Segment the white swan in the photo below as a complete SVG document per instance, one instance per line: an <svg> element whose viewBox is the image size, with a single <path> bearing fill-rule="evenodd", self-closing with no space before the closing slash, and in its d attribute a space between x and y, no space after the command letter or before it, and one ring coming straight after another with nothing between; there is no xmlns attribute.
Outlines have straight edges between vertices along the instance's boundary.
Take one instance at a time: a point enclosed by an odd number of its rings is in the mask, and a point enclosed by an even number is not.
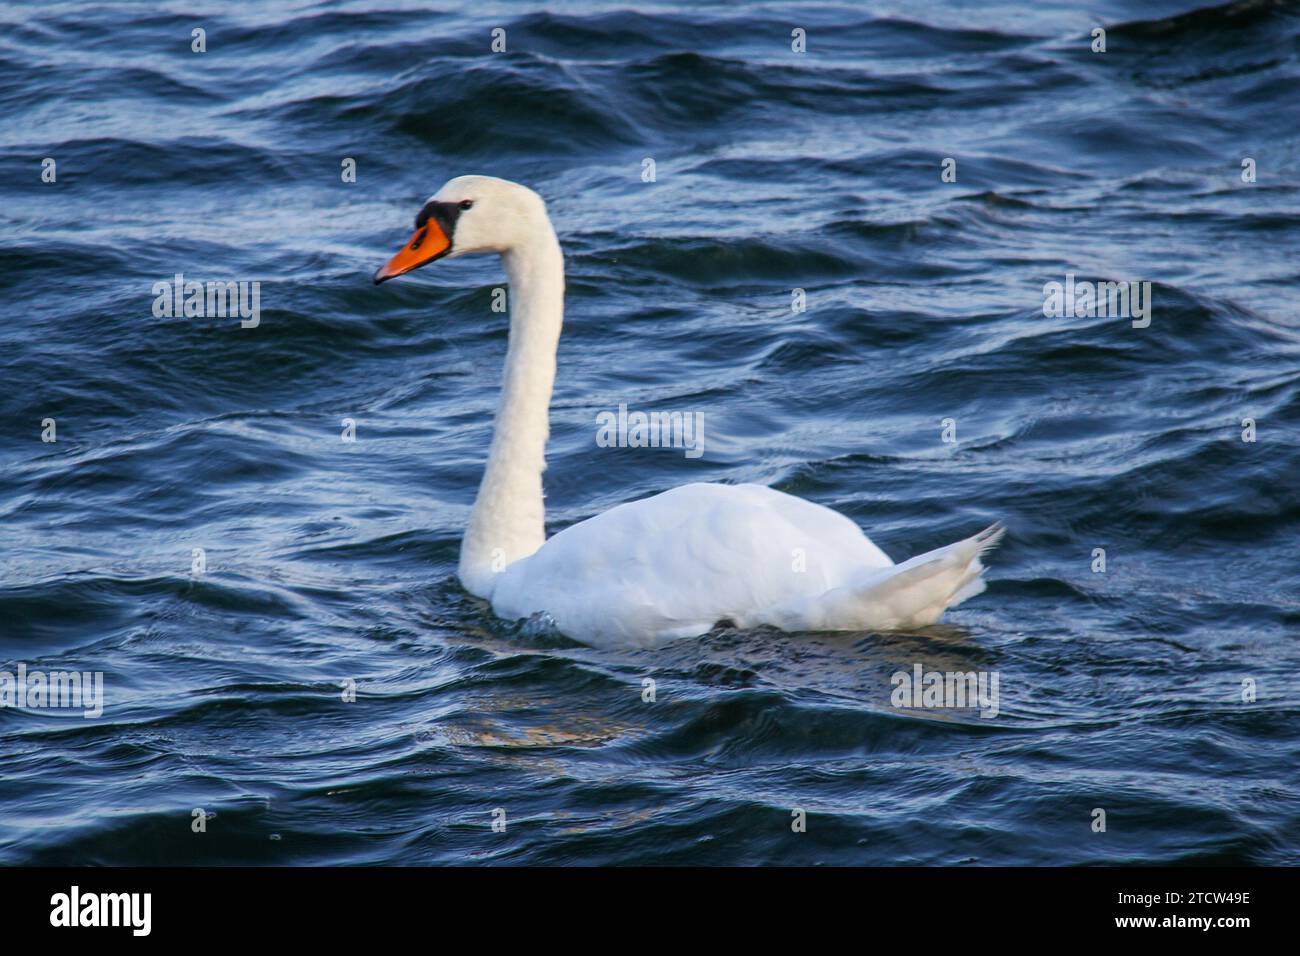
<svg viewBox="0 0 1300 956"><path fill-rule="evenodd" d="M525 186L488 176L463 176L451 180L420 210L412 240L374 277L377 284L440 258L478 252L499 252L511 285L511 315L504 378L487 465L461 547L458 576L468 592L488 600L499 618L515 620L545 612L566 636L593 646L643 645L703 634L725 619L743 628L766 624L789 631L908 628L934 623L946 609L983 590L981 554L998 543L1004 531L998 523L976 535L896 565L845 515L764 486L694 483L617 507L545 538L542 478L557 350L563 315L564 268L560 246L541 198Z"/></svg>

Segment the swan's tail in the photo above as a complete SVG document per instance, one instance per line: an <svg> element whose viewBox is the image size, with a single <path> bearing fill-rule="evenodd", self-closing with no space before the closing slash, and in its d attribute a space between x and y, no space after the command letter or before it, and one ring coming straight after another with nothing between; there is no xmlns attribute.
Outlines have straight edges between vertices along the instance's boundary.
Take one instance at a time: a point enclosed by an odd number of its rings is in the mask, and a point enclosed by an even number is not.
<svg viewBox="0 0 1300 956"><path fill-rule="evenodd" d="M985 588L981 555L996 546L1005 534L1005 527L998 522L969 538L915 557L896 566L877 570L857 585L838 588L824 594L816 601L816 609L806 606L801 610L809 614L811 628L884 630L925 626L936 622L946 609L982 592Z"/></svg>

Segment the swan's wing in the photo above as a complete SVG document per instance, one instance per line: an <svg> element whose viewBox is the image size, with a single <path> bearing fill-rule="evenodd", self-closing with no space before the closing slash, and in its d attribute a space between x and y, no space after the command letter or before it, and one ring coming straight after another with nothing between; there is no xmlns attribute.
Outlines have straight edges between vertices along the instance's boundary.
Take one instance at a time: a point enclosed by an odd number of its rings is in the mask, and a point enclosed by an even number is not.
<svg viewBox="0 0 1300 956"><path fill-rule="evenodd" d="M890 567L893 563L847 518L827 508L759 485L689 484L650 498L626 504L570 527L549 539L537 553L506 568L492 594L493 609L510 620L545 610L566 634L586 643L625 645L701 633L727 617L739 624L757 623L756 612L853 583L869 570Z"/></svg>
<svg viewBox="0 0 1300 956"><path fill-rule="evenodd" d="M855 582L810 598L800 597L788 604L772 608L765 614L766 622L787 629L889 629L924 626L935 622L949 608L985 590L981 555L998 545L1006 530L999 522L971 537L923 554L892 567L870 571Z"/></svg>

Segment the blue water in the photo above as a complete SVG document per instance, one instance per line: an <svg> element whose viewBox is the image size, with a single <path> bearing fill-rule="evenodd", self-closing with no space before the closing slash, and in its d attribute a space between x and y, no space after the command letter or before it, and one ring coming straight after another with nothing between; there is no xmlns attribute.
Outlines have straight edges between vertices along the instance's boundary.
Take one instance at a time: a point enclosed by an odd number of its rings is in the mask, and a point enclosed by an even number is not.
<svg viewBox="0 0 1300 956"><path fill-rule="evenodd" d="M0 667L104 672L104 715L32 707L0 709L0 863L1277 864L1300 862L1300 432L1300 5L1101 0L1097 3L638 4L638 9L572 4L297 3L38 3L0 7ZM729 628L653 651L597 651L499 621L455 581L457 549L486 454L507 326L490 304L502 270L488 258L442 262L376 289L370 275L406 240L415 211L445 180L469 172L528 183L546 198L567 256L568 292L546 477L550 530L687 481L759 482L844 511L897 561L1006 521L985 592L917 633L787 634ZM704 414L705 454L598 446L596 415L618 407ZM999 674L1000 713L894 708L890 676L914 668ZM188 279L261 281L260 326L228 318L155 318L153 283ZM1043 316L1044 285L1067 277L1151 281L1152 319ZM506 30L506 53L490 52L492 28ZM207 53L191 52L193 28L206 29ZM1089 49L1100 23L1108 51Z"/></svg>

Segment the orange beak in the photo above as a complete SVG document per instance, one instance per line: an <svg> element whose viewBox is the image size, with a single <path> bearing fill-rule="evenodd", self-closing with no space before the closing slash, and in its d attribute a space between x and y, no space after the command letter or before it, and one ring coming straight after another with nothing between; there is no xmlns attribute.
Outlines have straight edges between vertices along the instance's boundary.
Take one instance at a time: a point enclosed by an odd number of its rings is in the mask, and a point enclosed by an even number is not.
<svg viewBox="0 0 1300 956"><path fill-rule="evenodd" d="M384 266L375 272L374 281L376 285L394 277L402 275L443 256L450 251L450 241L436 219L431 217L414 234L408 243Z"/></svg>

